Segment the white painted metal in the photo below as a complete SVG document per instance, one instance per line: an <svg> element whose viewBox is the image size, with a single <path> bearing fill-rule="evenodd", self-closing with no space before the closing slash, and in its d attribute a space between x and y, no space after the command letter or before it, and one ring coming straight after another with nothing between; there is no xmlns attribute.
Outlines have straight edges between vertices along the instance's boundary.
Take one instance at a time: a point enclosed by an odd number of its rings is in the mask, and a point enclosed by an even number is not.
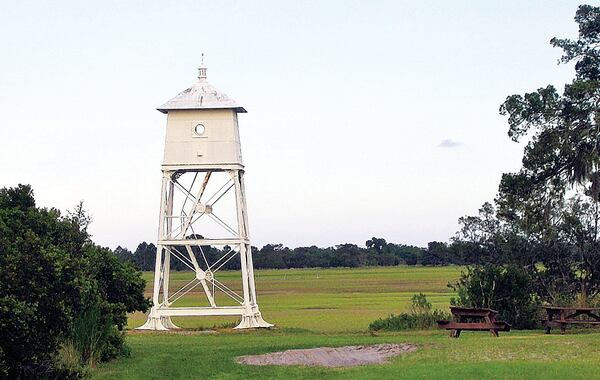
<svg viewBox="0 0 600 380"><path fill-rule="evenodd" d="M228 166L242 165L241 147L238 130L237 112L232 109L210 109L182 110L176 109L169 111L167 118L167 125L165 145L164 164L170 166L177 165L186 167L192 165L213 165L217 168ZM196 133L196 128L199 124L203 125L204 132L201 136Z"/></svg>
<svg viewBox="0 0 600 380"><path fill-rule="evenodd" d="M145 324L138 329L165 330L176 328L170 316L240 316L241 320L236 328L252 328L273 326L263 320L257 302L251 248L248 233L248 223L237 113L246 111L234 101L206 82L206 68L202 65L199 70L199 81L157 109L167 115L167 125L161 197L152 309ZM171 259L180 260L195 276L180 289L171 293L169 287ZM219 281L220 270L235 258L239 258L241 277L241 290ZM173 304L195 290L204 293L207 306L179 307ZM198 226L201 221L209 221L223 232L219 235L207 236ZM207 246L230 247L221 251L221 256L210 262L202 248ZM232 221L222 217L220 206L228 200L232 203L231 208L236 211ZM224 182L209 189L218 177ZM220 297L235 305L221 304Z"/></svg>

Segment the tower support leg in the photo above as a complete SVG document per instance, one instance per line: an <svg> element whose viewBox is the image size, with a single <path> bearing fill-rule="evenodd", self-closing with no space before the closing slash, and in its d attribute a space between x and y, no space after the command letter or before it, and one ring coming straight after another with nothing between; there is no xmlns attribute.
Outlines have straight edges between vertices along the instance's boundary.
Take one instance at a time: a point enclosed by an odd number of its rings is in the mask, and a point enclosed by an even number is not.
<svg viewBox="0 0 600 380"><path fill-rule="evenodd" d="M145 324L137 328L141 330L165 330L179 328L171 320L170 316L157 316L157 308L161 306L160 291L162 286L163 292L162 304L168 302L168 292L170 268L170 254L162 245L158 245L157 248L153 289L153 305L149 314L148 319ZM158 232L159 240L164 239L166 226L167 235L171 234L171 220L167 216L172 214L173 206L173 192L174 188L171 180L172 172L163 171L160 206L159 211L159 225Z"/></svg>
<svg viewBox="0 0 600 380"><path fill-rule="evenodd" d="M240 257L245 313L242 315L240 323L235 327L236 329L255 328L263 328L272 327L273 325L264 321L260 312L256 299L256 294L254 278L251 245L243 242L240 246ZM240 237L247 241L249 234L248 227L248 223L243 176L243 170L234 170L229 173L234 178L235 187L236 203L238 222L238 232Z"/></svg>

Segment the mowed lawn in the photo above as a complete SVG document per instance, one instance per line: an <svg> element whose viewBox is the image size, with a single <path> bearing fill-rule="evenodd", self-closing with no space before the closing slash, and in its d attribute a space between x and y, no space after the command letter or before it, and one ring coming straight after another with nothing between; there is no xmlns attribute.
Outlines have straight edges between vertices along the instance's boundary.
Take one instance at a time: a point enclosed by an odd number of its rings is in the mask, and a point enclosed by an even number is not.
<svg viewBox="0 0 600 380"><path fill-rule="evenodd" d="M493 339L488 333L463 332L460 339L452 339L442 330L371 334L367 330L368 323L375 319L406 310L413 293L424 292L436 307L446 308L453 294L446 284L459 278L459 267L428 268L416 267L396 267L392 268L280 270L257 271L257 285L261 307L266 320L277 325L277 330L237 331L219 327L233 319L180 318L174 322L190 330L161 333L128 331L128 342L132 350L131 357L102 364L91 372L93 379L297 379L301 378L410 379L560 379L600 379L600 333L590 329L574 331L562 336L558 334L546 335L541 331L514 331ZM235 356L264 353L295 348L405 342L418 345L418 351L390 360L387 364L335 369L303 367L249 366L235 364ZM175 273L172 284L183 284L192 277L190 273ZM204 301L199 292L181 300L181 305ZM234 273L223 273L219 279L234 287ZM141 314L130 317L130 327L139 326L145 319ZM201 330L217 325L216 333Z"/></svg>

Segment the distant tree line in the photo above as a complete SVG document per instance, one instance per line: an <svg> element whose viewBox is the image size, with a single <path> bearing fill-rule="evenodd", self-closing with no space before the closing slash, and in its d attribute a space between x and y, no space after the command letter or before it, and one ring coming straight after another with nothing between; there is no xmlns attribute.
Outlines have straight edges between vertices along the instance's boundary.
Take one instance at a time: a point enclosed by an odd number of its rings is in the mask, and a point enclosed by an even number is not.
<svg viewBox="0 0 600 380"><path fill-rule="evenodd" d="M268 244L260 248L252 247L254 267L260 269L313 268L381 266L412 265L438 266L455 264L462 265L471 263L475 258L471 258L469 254L451 244L440 242L430 242L426 248L400 244L388 243L385 239L374 237L366 241L365 247L347 243L325 248L321 248L316 246L289 248L281 244ZM115 249L115 254L122 260L132 262L142 271L154 271L156 246L151 243L141 242L134 252L120 246ZM209 263L215 262L231 249L227 246L220 249L214 247L206 246L201 251L195 248L194 252L198 261L203 262L203 253ZM191 270L181 260L171 259L171 266L173 270ZM227 269L239 269L239 260L231 260L222 268ZM185 253L184 247L180 247L179 251Z"/></svg>

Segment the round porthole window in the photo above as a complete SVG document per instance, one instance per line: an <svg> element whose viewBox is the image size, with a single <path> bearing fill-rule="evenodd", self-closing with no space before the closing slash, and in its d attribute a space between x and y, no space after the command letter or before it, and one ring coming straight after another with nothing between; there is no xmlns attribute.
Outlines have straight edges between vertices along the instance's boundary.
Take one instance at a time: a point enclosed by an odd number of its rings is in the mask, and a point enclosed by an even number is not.
<svg viewBox="0 0 600 380"><path fill-rule="evenodd" d="M194 128L194 133L198 136L202 136L205 132L205 127L203 124L199 123Z"/></svg>

